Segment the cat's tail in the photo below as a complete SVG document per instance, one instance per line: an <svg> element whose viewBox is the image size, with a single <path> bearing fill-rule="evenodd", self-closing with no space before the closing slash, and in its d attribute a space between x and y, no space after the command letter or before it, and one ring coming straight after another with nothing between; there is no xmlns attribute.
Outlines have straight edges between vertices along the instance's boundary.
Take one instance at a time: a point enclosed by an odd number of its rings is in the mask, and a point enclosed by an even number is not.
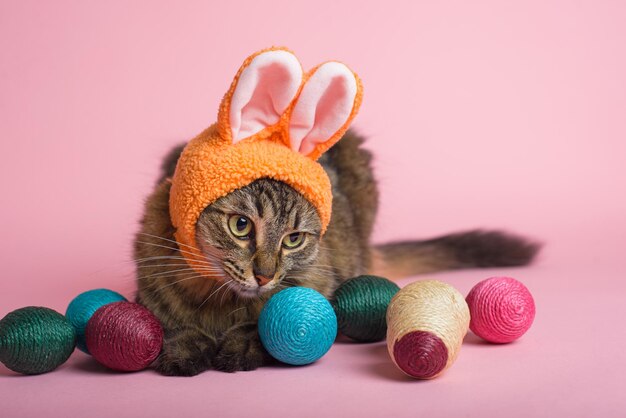
<svg viewBox="0 0 626 418"><path fill-rule="evenodd" d="M542 245L522 237L500 231L471 230L466 232L456 233L422 241L410 241L394 242L375 246L372 267L370 273L391 279L397 279L414 275L444 270L470 268L523 266L531 263Z"/></svg>

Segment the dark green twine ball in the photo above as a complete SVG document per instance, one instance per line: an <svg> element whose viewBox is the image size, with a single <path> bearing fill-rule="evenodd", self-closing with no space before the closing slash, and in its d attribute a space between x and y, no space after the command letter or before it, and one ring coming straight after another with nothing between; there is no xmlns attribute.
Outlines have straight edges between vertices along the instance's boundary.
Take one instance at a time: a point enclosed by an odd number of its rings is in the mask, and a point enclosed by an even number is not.
<svg viewBox="0 0 626 418"><path fill-rule="evenodd" d="M363 275L349 280L341 284L334 294L333 305L338 321L338 328L341 333L359 342L370 342L379 341L385 338L387 329L386 318L386 310L392 298L399 290L398 285L382 277Z"/></svg>
<svg viewBox="0 0 626 418"><path fill-rule="evenodd" d="M53 370L66 361L74 350L76 342L76 334L74 328L63 315L51 309L43 307L25 307L9 313L0 321L0 361L8 368L16 372L24 374L39 374L48 372Z"/></svg>

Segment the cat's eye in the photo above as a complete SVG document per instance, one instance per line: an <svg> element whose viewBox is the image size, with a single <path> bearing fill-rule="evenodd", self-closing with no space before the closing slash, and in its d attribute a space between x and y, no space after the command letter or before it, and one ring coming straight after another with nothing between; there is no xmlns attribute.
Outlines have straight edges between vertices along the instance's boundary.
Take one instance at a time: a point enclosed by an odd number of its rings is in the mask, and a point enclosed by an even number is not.
<svg viewBox="0 0 626 418"><path fill-rule="evenodd" d="M292 233L284 237L282 243L283 247L287 248L288 249L292 249L296 248L301 245L304 240L304 238L305 234L301 232L295 232L297 233Z"/></svg>
<svg viewBox="0 0 626 418"><path fill-rule="evenodd" d="M252 230L252 223L247 217L240 215L231 215L228 221L228 225L231 232L235 237L242 239L247 239L250 234Z"/></svg>

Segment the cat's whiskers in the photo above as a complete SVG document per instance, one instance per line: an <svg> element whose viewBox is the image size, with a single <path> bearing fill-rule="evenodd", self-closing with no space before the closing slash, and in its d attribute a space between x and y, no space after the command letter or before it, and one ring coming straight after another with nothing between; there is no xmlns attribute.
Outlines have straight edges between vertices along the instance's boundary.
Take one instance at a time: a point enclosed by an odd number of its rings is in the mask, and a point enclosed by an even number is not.
<svg viewBox="0 0 626 418"><path fill-rule="evenodd" d="M186 272L170 273L172 272L159 272L162 273L167 273L169 274L156 277L142 276L138 277L134 274L130 273L124 279L120 280L125 283L132 282L136 283L140 280L151 281L161 281L182 276L182 275L198 273L198 272L194 270L190 270ZM202 276L206 276L212 272L208 272Z"/></svg>
<svg viewBox="0 0 626 418"><path fill-rule="evenodd" d="M210 245L202 248L206 254L207 252L207 256L216 258L221 259L223 254L221 250Z"/></svg>
<svg viewBox="0 0 626 418"><path fill-rule="evenodd" d="M236 307L239 302L240 297L239 293L235 292L236 298L235 303L235 305Z"/></svg>
<svg viewBox="0 0 626 418"><path fill-rule="evenodd" d="M158 281L163 282L163 281L167 281L169 279L175 279L186 276L197 274L198 272L194 271L188 271L190 272L182 273L177 273L169 275L157 277L158 278L151 278L154 279L150 281L157 283L156 282ZM134 277L132 277L124 281L132 281L137 282L138 278ZM206 276L202 274L198 274L201 277L206 277Z"/></svg>
<svg viewBox="0 0 626 418"><path fill-rule="evenodd" d="M224 296L228 293L227 291L230 287L229 285L226 290L222 293L222 297L220 299L220 308L223 304L223 300Z"/></svg>
<svg viewBox="0 0 626 418"><path fill-rule="evenodd" d="M174 285L185 281L194 279L198 278L202 278L206 276L199 274L201 275L194 275L190 277L186 277L167 284L156 289L154 289L151 291L155 293Z"/></svg>
<svg viewBox="0 0 626 418"><path fill-rule="evenodd" d="M136 241L136 243L144 244L171 250L187 254L192 257L193 257L192 260L201 262L203 261L207 261L205 257L202 257L195 253L178 248L159 244L143 241Z"/></svg>
<svg viewBox="0 0 626 418"><path fill-rule="evenodd" d="M201 270L197 270L190 268L188 269L172 271L160 271L151 275L141 276L136 278L137 280L154 279L155 281L167 278L175 277L183 275L192 274L200 274L206 276L207 274L216 272L212 270L208 271Z"/></svg>
<svg viewBox="0 0 626 418"><path fill-rule="evenodd" d="M238 308L237 308L232 311L231 312L226 315L229 316L235 313L236 312L247 308L247 306L243 306Z"/></svg>
<svg viewBox="0 0 626 418"><path fill-rule="evenodd" d="M133 264L139 267L139 264L157 260L176 260L187 261L184 257L180 256L150 256L152 257L136 258L138 259L133 258L117 262L108 263L106 267L100 268L88 273L88 277L104 272L108 270L112 270L116 269L121 266L126 266L129 264ZM196 263L209 265L213 265L210 261L196 260ZM134 277L130 280L136 279Z"/></svg>
<svg viewBox="0 0 626 418"><path fill-rule="evenodd" d="M137 266L137 268L141 268L160 267L179 267L190 266L186 263L181 263L177 264L157 264L143 265ZM200 268L200 266L199 266L196 268Z"/></svg>
<svg viewBox="0 0 626 418"><path fill-rule="evenodd" d="M232 290L230 291L235 294L235 305L239 302L241 295L233 285L234 282L240 286L238 287L242 287L241 284L234 280L230 283L229 284L228 289ZM223 303L223 299L226 293L225 291L220 300L220 305L221 307ZM258 294L253 296L258 299L260 297ZM248 300L253 298L248 297ZM243 304L247 303L245 300Z"/></svg>
<svg viewBox="0 0 626 418"><path fill-rule="evenodd" d="M211 262L211 261L220 265L223 263L223 252L211 246L209 246L203 249L203 253L207 261Z"/></svg>
<svg viewBox="0 0 626 418"><path fill-rule="evenodd" d="M164 240L175 244L178 246L182 246L187 247L196 251L200 252L200 249L197 248L193 246L185 244L182 244L177 241L160 236L147 233L143 232L140 232L137 234L149 236L150 237Z"/></svg>
<svg viewBox="0 0 626 418"><path fill-rule="evenodd" d="M139 280L151 278L158 277L166 275L170 275L174 273L189 272L204 272L209 273L222 271L217 268L210 268L206 267L200 268L186 267L186 268L174 270L168 270L156 273L150 274L151 275L137 277L137 280Z"/></svg>
<svg viewBox="0 0 626 418"><path fill-rule="evenodd" d="M196 310L200 310L203 305L215 294L221 289L225 286L234 279L230 278L227 280L222 284L215 290L200 304Z"/></svg>
<svg viewBox="0 0 626 418"><path fill-rule="evenodd" d="M199 266L191 266L187 264L183 264L182 266L183 266L190 269L194 269L198 271L205 271L216 270L221 271L223 270L220 266L212 264L213 265ZM171 271L175 271L173 270L168 270Z"/></svg>
<svg viewBox="0 0 626 418"><path fill-rule="evenodd" d="M186 258L185 258L181 256L152 256L150 257L140 258L127 261L128 262L133 262L140 263L144 262L149 261L164 259L169 259L186 261ZM208 261L204 262L199 260L196 262L209 264L209 262Z"/></svg>

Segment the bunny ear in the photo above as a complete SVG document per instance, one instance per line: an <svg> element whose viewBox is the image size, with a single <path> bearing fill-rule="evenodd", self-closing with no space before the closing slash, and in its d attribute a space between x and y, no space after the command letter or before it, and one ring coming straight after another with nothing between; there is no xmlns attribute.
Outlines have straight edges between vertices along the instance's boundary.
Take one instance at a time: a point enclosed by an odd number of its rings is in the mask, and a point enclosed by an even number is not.
<svg viewBox="0 0 626 418"><path fill-rule="evenodd" d="M360 105L362 93L361 83L357 76L344 64L337 62L327 62L314 69L305 83L290 116L289 135L291 148L315 160L342 137L356 114Z"/></svg>
<svg viewBox="0 0 626 418"><path fill-rule="evenodd" d="M218 118L219 129L223 137L230 140L234 143L251 136L269 126L276 124L295 96L302 82L303 74L301 65L295 56L289 51L282 49L270 49L258 53L248 58L241 67L221 105Z"/></svg>

